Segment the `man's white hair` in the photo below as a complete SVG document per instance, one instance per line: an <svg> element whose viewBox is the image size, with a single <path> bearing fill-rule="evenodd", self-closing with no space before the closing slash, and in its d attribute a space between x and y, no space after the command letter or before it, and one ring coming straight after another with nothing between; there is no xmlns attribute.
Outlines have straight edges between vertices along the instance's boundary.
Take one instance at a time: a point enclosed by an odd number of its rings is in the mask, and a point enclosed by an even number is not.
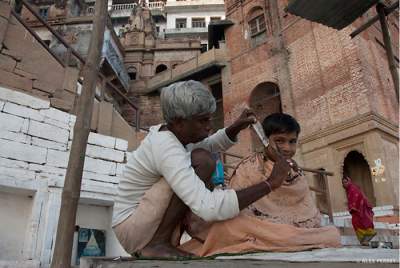
<svg viewBox="0 0 400 268"><path fill-rule="evenodd" d="M187 80L189 81L177 82L172 84L167 87L164 87L161 92L161 106L164 119L168 123L178 118L187 119L193 116L214 113L216 109L216 102L211 92L200 82L192 80Z"/></svg>

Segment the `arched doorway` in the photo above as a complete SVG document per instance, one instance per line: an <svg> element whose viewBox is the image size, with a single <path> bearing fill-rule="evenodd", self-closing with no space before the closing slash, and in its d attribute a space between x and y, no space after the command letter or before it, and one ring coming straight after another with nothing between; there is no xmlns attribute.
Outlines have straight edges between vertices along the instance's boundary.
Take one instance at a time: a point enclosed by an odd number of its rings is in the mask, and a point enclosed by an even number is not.
<svg viewBox="0 0 400 268"><path fill-rule="evenodd" d="M137 71L135 67L131 66L132 67L129 67L127 71L128 71L128 74L130 78L130 80L136 80L137 76Z"/></svg>
<svg viewBox="0 0 400 268"><path fill-rule="evenodd" d="M155 74L161 73L162 72L168 69L168 68L165 64L161 64L157 66L155 72Z"/></svg>
<svg viewBox="0 0 400 268"><path fill-rule="evenodd" d="M249 106L255 113L257 117L261 122L267 116L273 113L282 112L281 103L280 93L279 88L275 83L269 82L263 82L256 86L253 90L250 96L249 102ZM263 147L257 136L251 131L252 139L252 150L254 151Z"/></svg>
<svg viewBox="0 0 400 268"><path fill-rule="evenodd" d="M344 160L343 171L344 175L349 176L356 185L360 187L360 188L366 196L371 205L376 206L376 201L373 188L372 179L369 166L367 162L362 154L356 151L352 151L347 154Z"/></svg>

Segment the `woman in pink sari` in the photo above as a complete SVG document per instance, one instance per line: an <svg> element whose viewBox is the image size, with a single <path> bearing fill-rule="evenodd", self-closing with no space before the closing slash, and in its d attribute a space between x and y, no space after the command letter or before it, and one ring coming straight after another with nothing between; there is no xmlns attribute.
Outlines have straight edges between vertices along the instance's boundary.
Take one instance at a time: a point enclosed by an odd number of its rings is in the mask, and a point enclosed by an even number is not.
<svg viewBox="0 0 400 268"><path fill-rule="evenodd" d="M374 214L371 206L366 197L359 187L353 183L349 177L344 176L342 180L343 187L345 188L347 195L348 203L348 207L349 211L352 216L352 224L355 231L358 239L361 245L368 245L369 241L376 235L376 231L374 229L373 218Z"/></svg>

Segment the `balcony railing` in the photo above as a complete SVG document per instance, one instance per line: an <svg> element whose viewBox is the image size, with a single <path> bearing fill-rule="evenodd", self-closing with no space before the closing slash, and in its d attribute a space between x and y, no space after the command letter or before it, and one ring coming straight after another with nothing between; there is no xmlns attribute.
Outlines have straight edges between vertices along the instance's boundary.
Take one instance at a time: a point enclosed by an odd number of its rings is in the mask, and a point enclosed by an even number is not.
<svg viewBox="0 0 400 268"><path fill-rule="evenodd" d="M208 28L206 27L202 27L204 28L177 28L165 29L165 33L166 35L173 34L183 34L200 33L206 33L208 32Z"/></svg>
<svg viewBox="0 0 400 268"><path fill-rule="evenodd" d="M165 2L161 1L156 1L158 2L150 2L147 4L149 9L151 10L155 9L159 9L163 10L165 6Z"/></svg>
<svg viewBox="0 0 400 268"><path fill-rule="evenodd" d="M135 5L138 5L135 3L129 3L127 4L118 4L112 5L111 9L112 11L115 10L131 10L133 9Z"/></svg>
<svg viewBox="0 0 400 268"><path fill-rule="evenodd" d="M111 8L110 13L111 17L129 17L133 8L138 4L134 3L131 3L127 4L115 4L111 6ZM155 2L151 2L147 3L147 7L151 10L159 10L163 11L165 6L165 2L161 1L157 1Z"/></svg>
<svg viewBox="0 0 400 268"><path fill-rule="evenodd" d="M128 4L116 4L111 6L110 15L112 18L117 17L128 17L130 16L133 9L137 4L135 3L130 3Z"/></svg>

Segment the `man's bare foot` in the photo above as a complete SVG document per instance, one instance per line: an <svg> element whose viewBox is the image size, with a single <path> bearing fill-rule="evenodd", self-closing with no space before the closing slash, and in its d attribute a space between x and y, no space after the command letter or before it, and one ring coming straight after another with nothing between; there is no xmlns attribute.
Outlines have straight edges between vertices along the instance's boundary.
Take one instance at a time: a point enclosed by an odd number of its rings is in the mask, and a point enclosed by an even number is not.
<svg viewBox="0 0 400 268"><path fill-rule="evenodd" d="M191 257L195 256L194 254L181 250L167 243L158 243L160 244L153 245L149 245L140 251L140 255L143 257L150 258L152 257L157 258L174 258L187 257Z"/></svg>

